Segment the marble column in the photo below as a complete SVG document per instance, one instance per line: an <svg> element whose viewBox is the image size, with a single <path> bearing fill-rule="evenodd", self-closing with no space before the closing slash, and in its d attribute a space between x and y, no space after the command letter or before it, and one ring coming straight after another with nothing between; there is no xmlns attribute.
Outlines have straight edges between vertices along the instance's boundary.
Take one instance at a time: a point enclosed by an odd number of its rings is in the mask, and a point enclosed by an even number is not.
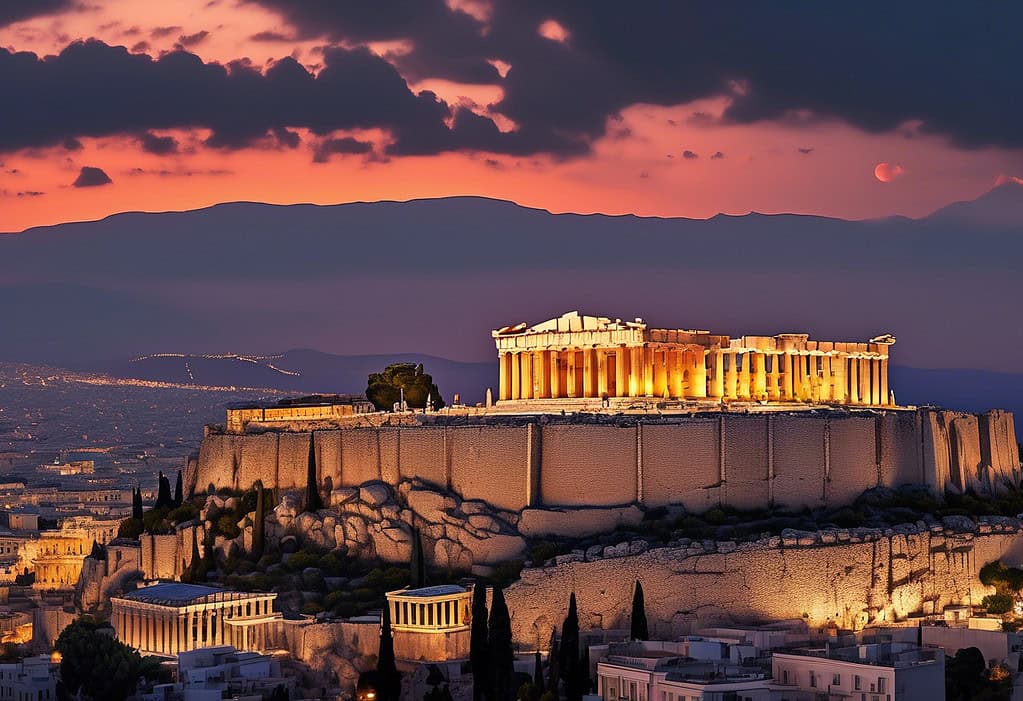
<svg viewBox="0 0 1023 701"><path fill-rule="evenodd" d="M562 385L560 375L561 361L561 352L554 350L549 352L549 360L550 362L548 370L550 378L551 390L551 394L552 398L560 398L565 396L565 389Z"/></svg>
<svg viewBox="0 0 1023 701"><path fill-rule="evenodd" d="M510 399L517 400L521 398L521 366L519 353L512 353L510 387L511 394Z"/></svg>
<svg viewBox="0 0 1023 701"><path fill-rule="evenodd" d="M859 361L858 375L860 383L859 392L860 402L863 404L871 404L871 390L870 383L871 377L870 358L860 358Z"/></svg>
<svg viewBox="0 0 1023 701"><path fill-rule="evenodd" d="M607 396L609 392L608 363L608 358L607 351L603 349L596 349L597 385L597 397L603 397Z"/></svg>
<svg viewBox="0 0 1023 701"><path fill-rule="evenodd" d="M786 352L781 355L782 367L782 372L781 399L784 401L791 401L796 399L795 390L793 355Z"/></svg>
<svg viewBox="0 0 1023 701"><path fill-rule="evenodd" d="M750 399L751 377L750 367L751 353L734 354L733 358L741 362L741 369L739 370L738 383L736 390L736 394L737 398L746 400Z"/></svg>
<svg viewBox="0 0 1023 701"><path fill-rule="evenodd" d="M533 398L532 392L533 388L532 367L532 355L529 351L518 354L521 362L520 375L521 388L520 386L520 399L529 399Z"/></svg>
<svg viewBox="0 0 1023 701"><path fill-rule="evenodd" d="M582 376L583 380L582 393L582 397L591 398L596 396L596 372L595 353L593 348L586 348L582 351L583 359L583 369Z"/></svg>
<svg viewBox="0 0 1023 701"><path fill-rule="evenodd" d="M687 392L687 397L698 398L706 398L708 394L707 377L707 354L705 350L701 348L691 350L692 360L692 372Z"/></svg>
<svg viewBox="0 0 1023 701"><path fill-rule="evenodd" d="M882 405L889 406L891 403L890 394L888 384L888 357L883 357L880 361L880 392Z"/></svg>
<svg viewBox="0 0 1023 701"><path fill-rule="evenodd" d="M821 355L818 359L821 369L821 374L819 400L823 402L831 402L833 397L833 377L831 355Z"/></svg>
<svg viewBox="0 0 1023 701"><path fill-rule="evenodd" d="M510 354L506 352L500 352L499 357L500 370L499 375L499 400L505 400L510 399Z"/></svg>
<svg viewBox="0 0 1023 701"><path fill-rule="evenodd" d="M849 357L847 370L849 391L849 404L860 404L859 391L859 382L858 378L859 370L859 363L857 357Z"/></svg>
<svg viewBox="0 0 1023 701"><path fill-rule="evenodd" d="M765 356L762 352L754 351L749 354L752 361L752 366L751 370L753 379L752 398L759 401L767 398L767 380Z"/></svg>
<svg viewBox="0 0 1023 701"><path fill-rule="evenodd" d="M621 397L629 396L629 360L630 354L627 348L623 346L620 346L615 349L615 392L616 396Z"/></svg>
<svg viewBox="0 0 1023 701"><path fill-rule="evenodd" d="M670 395L675 398L683 399L686 395L686 374L689 366L686 362L690 360L689 354L682 350L673 350L669 352L669 359L668 374L670 381ZM691 370L689 373L691 379Z"/></svg>
<svg viewBox="0 0 1023 701"><path fill-rule="evenodd" d="M736 354L732 351L725 351L724 354L727 363L727 367L725 373L725 381L724 396L728 399L735 399L737 396L737 391L738 375L736 365Z"/></svg>
<svg viewBox="0 0 1023 701"><path fill-rule="evenodd" d="M647 346L642 348L644 383L643 394L648 397L654 396L654 355L653 348Z"/></svg>
<svg viewBox="0 0 1023 701"><path fill-rule="evenodd" d="M879 406L885 403L881 390L881 364L878 358L870 358L871 376L871 401L872 405Z"/></svg>
<svg viewBox="0 0 1023 701"><path fill-rule="evenodd" d="M575 349L570 348L566 353L567 366L566 379L566 395L572 399L578 396L577 390L578 386L577 375L582 369L577 367L577 353Z"/></svg>
<svg viewBox="0 0 1023 701"><path fill-rule="evenodd" d="M723 352L719 349L715 349L708 352L708 359L711 364L710 371L710 377L708 385L708 396L715 399L721 399L724 395L723 364Z"/></svg>
<svg viewBox="0 0 1023 701"><path fill-rule="evenodd" d="M642 396L645 391L645 382L643 377L644 369L643 348L637 346L629 349L630 356L629 391L629 397L635 397Z"/></svg>
<svg viewBox="0 0 1023 701"><path fill-rule="evenodd" d="M667 371L666 354L664 350L660 349L651 349L651 353L653 369L653 385L651 389L651 395L660 398L664 398L667 385Z"/></svg>
<svg viewBox="0 0 1023 701"><path fill-rule="evenodd" d="M846 403L848 394L847 388L848 384L847 371L847 356L840 354L832 357L833 382L832 389L832 400L837 403Z"/></svg>

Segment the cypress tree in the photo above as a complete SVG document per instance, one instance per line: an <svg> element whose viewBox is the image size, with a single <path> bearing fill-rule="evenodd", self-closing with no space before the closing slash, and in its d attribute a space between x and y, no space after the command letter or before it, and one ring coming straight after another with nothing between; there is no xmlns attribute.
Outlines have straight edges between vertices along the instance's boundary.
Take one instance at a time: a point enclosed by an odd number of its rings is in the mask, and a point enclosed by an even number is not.
<svg viewBox="0 0 1023 701"><path fill-rule="evenodd" d="M165 476L160 470L158 480L158 495L155 507L160 508L168 507L173 505L173 499L171 493L170 482Z"/></svg>
<svg viewBox="0 0 1023 701"><path fill-rule="evenodd" d="M317 467L314 432L310 432L310 444L308 460L306 494L305 507L304 511L309 512L315 512L323 509L323 504L321 496L319 492L317 480Z"/></svg>
<svg viewBox="0 0 1023 701"><path fill-rule="evenodd" d="M183 503L183 487L182 474L180 470L178 470L177 475L173 499L173 505L176 507L180 507Z"/></svg>
<svg viewBox="0 0 1023 701"><path fill-rule="evenodd" d="M551 635L548 657L548 678L546 686L546 690L552 692L557 696L560 679L560 647L556 628L553 628Z"/></svg>
<svg viewBox="0 0 1023 701"><path fill-rule="evenodd" d="M380 682L379 695L379 701L399 701L401 690L401 677L396 665L391 626L390 607L385 604L383 610L378 652L377 670Z"/></svg>
<svg viewBox="0 0 1023 701"><path fill-rule="evenodd" d="M564 681L565 695L568 701L580 701L581 697L579 666L580 661L579 642L579 628L576 598L574 592L570 596L569 610L563 624L560 651L561 674Z"/></svg>
<svg viewBox="0 0 1023 701"><path fill-rule="evenodd" d="M264 524L264 489L261 481L257 480L254 485L256 493L256 504L254 514L252 540L252 550L254 558L258 560L263 554L265 545Z"/></svg>
<svg viewBox="0 0 1023 701"><path fill-rule="evenodd" d="M514 684L514 658L510 617L502 589L495 585L493 591L488 629L488 649L492 682L493 701L511 701L516 691Z"/></svg>
<svg viewBox="0 0 1023 701"><path fill-rule="evenodd" d="M590 675L590 665L589 646L584 646L582 650L582 654L579 666L579 670L580 690L582 694L589 694L592 687L592 683Z"/></svg>
<svg viewBox="0 0 1023 701"><path fill-rule="evenodd" d="M132 518L140 521L143 520L143 508L141 492L140 488L137 487L133 489L132 502Z"/></svg>
<svg viewBox="0 0 1023 701"><path fill-rule="evenodd" d="M422 535L419 527L413 527L410 572L410 584L412 589L421 588L427 586L426 570L424 552L422 542Z"/></svg>
<svg viewBox="0 0 1023 701"><path fill-rule="evenodd" d="M482 583L477 581L474 585L473 590L470 643L470 665L473 676L473 701L480 701L491 698L490 688L488 640L489 635L487 618L488 614L486 603L486 588Z"/></svg>
<svg viewBox="0 0 1023 701"><path fill-rule="evenodd" d="M632 640L642 641L649 640L649 634L647 620L645 612L644 592L640 581L636 580L634 595L632 604L631 627L631 632L630 636Z"/></svg>
<svg viewBox="0 0 1023 701"><path fill-rule="evenodd" d="M542 660L539 648L535 653L534 661L533 684L537 696L541 696L545 690L542 668Z"/></svg>

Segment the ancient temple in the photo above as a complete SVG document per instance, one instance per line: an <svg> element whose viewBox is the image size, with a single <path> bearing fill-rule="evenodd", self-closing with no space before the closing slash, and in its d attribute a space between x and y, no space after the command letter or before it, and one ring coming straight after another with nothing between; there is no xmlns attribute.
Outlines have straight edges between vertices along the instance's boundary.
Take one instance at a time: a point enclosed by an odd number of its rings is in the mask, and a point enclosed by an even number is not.
<svg viewBox="0 0 1023 701"><path fill-rule="evenodd" d="M241 592L183 583L163 582L111 598L112 610L111 618L118 640L148 655L173 656L180 652L218 645L231 645L242 651L261 651L267 648L271 635L270 626L281 619L281 614L274 612L275 593Z"/></svg>
<svg viewBox="0 0 1023 701"><path fill-rule="evenodd" d="M892 335L882 335L863 342L816 341L797 333L733 338L702 330L649 328L641 318L633 321L581 315L574 311L531 327L523 323L492 331L500 359L499 400L650 398L710 402L794 403L885 407L895 405L888 384L889 347L896 341Z"/></svg>

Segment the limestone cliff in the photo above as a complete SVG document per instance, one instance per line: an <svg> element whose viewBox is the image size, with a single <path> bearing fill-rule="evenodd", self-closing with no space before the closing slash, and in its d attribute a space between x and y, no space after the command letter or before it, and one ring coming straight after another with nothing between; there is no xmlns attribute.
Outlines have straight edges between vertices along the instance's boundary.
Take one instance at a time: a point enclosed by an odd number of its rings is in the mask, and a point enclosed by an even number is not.
<svg viewBox="0 0 1023 701"><path fill-rule="evenodd" d="M839 529L816 532L791 532L750 543L684 541L649 550L643 540L561 556L548 566L525 569L520 580L505 591L516 641L529 646L548 638L553 625L561 626L571 592L576 594L582 628L627 628L634 581L642 580L651 632L658 637L674 637L711 624L801 618L814 626L832 623L857 630L869 623L891 621L915 614L938 612L947 604L979 604L984 595L994 592L981 584L977 576L982 565L997 559L1016 566L1023 562L1023 525L1016 519L989 517L977 524L963 517L947 517L941 522L920 523L887 529Z"/></svg>

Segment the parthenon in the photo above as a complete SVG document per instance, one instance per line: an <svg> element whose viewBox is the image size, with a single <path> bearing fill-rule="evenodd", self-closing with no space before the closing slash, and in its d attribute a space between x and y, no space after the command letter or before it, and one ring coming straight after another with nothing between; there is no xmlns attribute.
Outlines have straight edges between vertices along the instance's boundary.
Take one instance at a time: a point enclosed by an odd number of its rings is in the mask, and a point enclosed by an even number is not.
<svg viewBox="0 0 1023 701"><path fill-rule="evenodd" d="M863 342L812 341L807 334L785 333L772 336L745 336L733 338L700 330L650 328L641 318L633 321L581 315L574 311L531 327L523 323L492 331L500 358L500 401L577 398L650 398L712 402L790 403L887 407L896 404L888 385L889 348L896 340L888 333Z"/></svg>

